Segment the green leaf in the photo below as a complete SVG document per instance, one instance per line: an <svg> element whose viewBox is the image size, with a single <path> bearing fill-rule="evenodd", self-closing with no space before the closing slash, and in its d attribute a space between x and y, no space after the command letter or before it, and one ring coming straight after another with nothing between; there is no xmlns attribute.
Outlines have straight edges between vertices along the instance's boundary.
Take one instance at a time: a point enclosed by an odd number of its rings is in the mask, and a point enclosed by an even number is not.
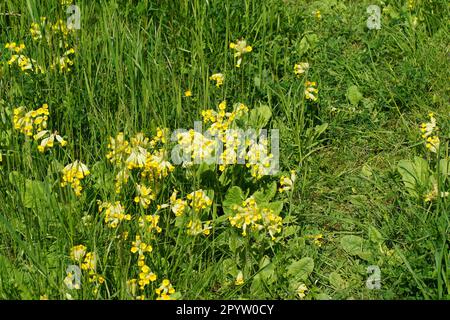
<svg viewBox="0 0 450 320"><path fill-rule="evenodd" d="M446 176L450 176L450 159L441 159L439 163L439 170L441 174L441 175Z"/></svg>
<svg viewBox="0 0 450 320"><path fill-rule="evenodd" d="M25 191L23 200L24 202L24 206L27 208L35 208L41 204L47 202L46 199L47 198L44 187L43 182L39 181L31 180L27 179L25 182Z"/></svg>
<svg viewBox="0 0 450 320"><path fill-rule="evenodd" d="M336 289L341 290L346 288L347 286L347 284L345 280L343 279L342 278L339 273L335 272L331 272L328 278L328 279L331 285Z"/></svg>
<svg viewBox="0 0 450 320"><path fill-rule="evenodd" d="M342 237L340 243L342 247L348 254L353 255L358 255L363 249L364 239L358 236L352 235L347 235Z"/></svg>
<svg viewBox="0 0 450 320"><path fill-rule="evenodd" d="M349 87L347 91L347 95L346 95L352 105L356 105L362 100L363 96L356 85L353 85Z"/></svg>
<svg viewBox="0 0 450 320"><path fill-rule="evenodd" d="M274 214L278 215L279 214L280 214L283 208L284 202L282 201L274 201L276 202L269 203L263 206L265 208L272 210Z"/></svg>
<svg viewBox="0 0 450 320"><path fill-rule="evenodd" d="M258 107L253 109L250 111L249 120L249 125L254 128L260 129L265 127L268 123L272 115L272 112L269 106L263 104Z"/></svg>
<svg viewBox="0 0 450 320"><path fill-rule="evenodd" d="M245 199L242 191L240 187L236 186L232 186L227 192L225 198L222 204L225 214L232 214L232 207L235 205L241 205L242 201Z"/></svg>
<svg viewBox="0 0 450 320"><path fill-rule="evenodd" d="M292 262L288 267L287 270L287 275L292 277L296 280L306 280L309 275L311 274L314 268L314 260L308 256L297 261Z"/></svg>
<svg viewBox="0 0 450 320"><path fill-rule="evenodd" d="M371 258L371 254L370 252L366 250L366 245L367 246L364 239L358 236L352 235L347 235L342 237L340 243L342 247L348 254L352 255L356 255L365 260L370 260Z"/></svg>
<svg viewBox="0 0 450 320"><path fill-rule="evenodd" d="M267 203L271 201L276 194L277 190L277 184L274 180L274 182L267 186L263 189L257 191L252 195L255 199L258 204Z"/></svg>
<svg viewBox="0 0 450 320"><path fill-rule="evenodd" d="M375 243L383 243L384 239L384 238L378 229L370 225L369 224L368 230L369 240Z"/></svg>
<svg viewBox="0 0 450 320"><path fill-rule="evenodd" d="M419 198L423 193L425 191L429 190L430 180L430 173L428 164L426 160L419 157L415 157L414 161L408 160L400 160L398 164L398 171L402 177L402 179L408 192L413 196Z"/></svg>

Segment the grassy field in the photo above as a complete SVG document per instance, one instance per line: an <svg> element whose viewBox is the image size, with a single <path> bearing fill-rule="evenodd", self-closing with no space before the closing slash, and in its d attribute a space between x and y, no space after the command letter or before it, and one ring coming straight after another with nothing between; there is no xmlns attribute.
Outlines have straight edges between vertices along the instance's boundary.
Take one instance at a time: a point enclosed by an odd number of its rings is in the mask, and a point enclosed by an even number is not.
<svg viewBox="0 0 450 320"><path fill-rule="evenodd" d="M75 0L78 11L71 15L65 12L72 1L2 0L0 10L0 299L450 299L450 204L449 3L444 0L375 0L345 1L255 0L99 1ZM268 141L240 139L246 164L193 161L219 155L208 148L219 142L205 133L207 129L219 135L230 129L269 129ZM380 7L379 28L368 28L369 5ZM190 150L201 156L177 163L173 150ZM203 132L172 133L180 129L194 129L194 121L203 121ZM237 148L232 137L225 145L230 154ZM270 137L279 133L279 149ZM279 172L269 170L279 159Z"/></svg>

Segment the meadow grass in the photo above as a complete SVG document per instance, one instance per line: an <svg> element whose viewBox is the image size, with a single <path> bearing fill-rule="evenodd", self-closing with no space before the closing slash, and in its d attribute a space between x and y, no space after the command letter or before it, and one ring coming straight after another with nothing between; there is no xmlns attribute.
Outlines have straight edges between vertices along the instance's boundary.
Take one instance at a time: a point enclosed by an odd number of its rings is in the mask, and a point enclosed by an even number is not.
<svg viewBox="0 0 450 320"><path fill-rule="evenodd" d="M48 72L34 76L10 65L6 42L26 43L26 53L39 62L48 62L55 53L51 47L30 39L30 25L44 15L48 20L67 19L66 6L57 1L3 0L0 8L0 299L132 299L141 294L152 300L162 279L169 278L180 299L446 299L450 298L449 224L450 198L439 194L450 191L448 164L450 130L449 81L449 5L445 0L331 1L259 0L97 1L76 0L81 14L81 27L69 40L75 51L71 72ZM251 193L271 184L275 177L243 178L242 167L221 176L219 170L186 169L179 166L161 181L156 199L147 210L134 203L135 189L131 182L119 195L114 192L117 169L106 159L108 140L123 131L130 138L140 131L153 138L158 128L189 129L202 118L202 110L213 109L224 99L230 104L242 102L251 109L268 105L272 115L266 127L280 130L280 167L283 174L296 170L295 186L283 200L283 230L279 241L271 242L263 237L247 238L231 227L224 209L229 189L236 184ZM182 197L198 189L214 190L210 214L215 223L210 235L189 236L170 210L159 215L162 232L150 241L153 248L146 262L158 278L143 291L132 292L126 281L140 277L136 254L129 252L138 230L137 217L155 213L157 206L166 203L175 188ZM63 149L56 146L44 153L37 152L35 142L13 129L13 109L21 105L34 110L46 102L50 108L49 125L69 142ZM106 280L99 285L84 272L80 290L70 290L64 283L67 266L75 263L68 257L73 246L83 244L98 256L96 272ZM69 187L60 187L62 168L79 159L91 169L79 198ZM115 228L107 228L96 201L121 201L133 219ZM435 154L426 149L419 127L433 111L439 127L440 149ZM429 168L413 167L414 190L406 182L398 163L422 157ZM244 55L241 67L236 69L230 43L244 38L254 50ZM367 29L368 5L378 5L382 10L380 31ZM315 103L304 98L305 79L318 82L319 98ZM380 269L380 288L367 287L369 265ZM301 78L293 74L294 64L305 61L311 66ZM225 74L224 84L218 88L209 77L216 72ZM430 202L423 199L436 183L439 192ZM297 288L302 284L307 287L304 297ZM240 271L243 275L243 285L236 282Z"/></svg>

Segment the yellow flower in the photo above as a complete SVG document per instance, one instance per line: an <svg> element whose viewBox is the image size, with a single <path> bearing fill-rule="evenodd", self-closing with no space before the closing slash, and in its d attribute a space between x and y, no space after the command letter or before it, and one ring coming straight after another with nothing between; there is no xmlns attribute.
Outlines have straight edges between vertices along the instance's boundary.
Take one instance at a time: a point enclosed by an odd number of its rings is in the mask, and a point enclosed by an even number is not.
<svg viewBox="0 0 450 320"><path fill-rule="evenodd" d="M317 20L320 20L322 18L320 10L317 10L313 12L314 15Z"/></svg>
<svg viewBox="0 0 450 320"><path fill-rule="evenodd" d="M309 63L305 62L300 62L302 63L296 64L294 66L294 72L296 75L300 75L306 72L309 68Z"/></svg>
<svg viewBox="0 0 450 320"><path fill-rule="evenodd" d="M246 40L239 40L235 43L230 43L230 48L235 50L234 58L238 58L236 65L236 67L240 67L242 60L242 55L248 53L252 51L252 47L248 45L247 44Z"/></svg>
<svg viewBox="0 0 450 320"><path fill-rule="evenodd" d="M305 86L306 88L304 92L305 96L306 99L308 100L317 101L318 97L317 98L318 90L316 87L317 86L316 82L314 82L306 81Z"/></svg>
<svg viewBox="0 0 450 320"><path fill-rule="evenodd" d="M85 270L91 271L95 271L96 267L96 254L93 252L88 252L85 256L84 260L81 266L82 269Z"/></svg>
<svg viewBox="0 0 450 320"><path fill-rule="evenodd" d="M170 300L174 299L170 296L173 295L175 292L175 290L172 285L168 279L164 279L161 284L155 291L158 296L157 300Z"/></svg>
<svg viewBox="0 0 450 320"><path fill-rule="evenodd" d="M110 151L106 156L112 163L121 164L131 152L131 148L129 146L129 142L125 140L123 132L119 132L116 138L110 137L109 139L110 141L107 147Z"/></svg>
<svg viewBox="0 0 450 320"><path fill-rule="evenodd" d="M187 234L193 236L194 236L198 235L202 233L206 236L210 234L210 230L213 228L210 225L210 221L205 222L203 226L201 221L197 219L193 220L190 220L187 225Z"/></svg>
<svg viewBox="0 0 450 320"><path fill-rule="evenodd" d="M47 130L43 130L34 135L34 139L37 140L42 139L39 146L38 147L39 152L44 153L46 149L51 148L54 146L54 142L55 138L59 143L63 148L67 143L56 131L52 134L50 134L47 138L42 138L50 132Z"/></svg>
<svg viewBox="0 0 450 320"><path fill-rule="evenodd" d="M187 195L187 199L191 201L190 202L189 204L194 211L198 212L211 206L212 205L212 201L201 188L198 190L193 192Z"/></svg>
<svg viewBox="0 0 450 320"><path fill-rule="evenodd" d="M138 195L134 198L135 202L140 204L144 209L148 208L148 207L152 201L156 199L156 194L154 193L153 192L151 188L144 185L137 185L136 187Z"/></svg>
<svg viewBox="0 0 450 320"><path fill-rule="evenodd" d="M140 217L139 220L139 226L144 229L145 232L150 233L154 230L158 233L161 233L162 230L158 225L160 217L159 215L145 215L144 217Z"/></svg>
<svg viewBox="0 0 450 320"><path fill-rule="evenodd" d="M177 196L177 192L175 189L170 198L170 206L173 213L178 217L183 215L186 209L187 205L187 201L181 199L177 199L176 196Z"/></svg>
<svg viewBox="0 0 450 320"><path fill-rule="evenodd" d="M80 181L85 177L90 174L89 170L86 165L77 160L76 161L66 166L62 171L63 175L61 185L63 187L70 183L73 189L76 195L80 197L82 189Z"/></svg>
<svg viewBox="0 0 450 320"><path fill-rule="evenodd" d="M184 96L187 97L191 97L192 95L191 89L190 91L189 89L185 91Z"/></svg>
<svg viewBox="0 0 450 320"><path fill-rule="evenodd" d="M290 177L282 176L280 179L280 185L279 192L281 193L286 192L292 189L296 179L296 176L295 171L291 171L291 175Z"/></svg>
<svg viewBox="0 0 450 320"><path fill-rule="evenodd" d="M149 253L153 251L153 250L152 246L142 242L141 237L138 235L136 235L136 240L132 242L132 246L131 251L132 253L136 253L136 252L141 256L142 256L147 252Z"/></svg>
<svg viewBox="0 0 450 320"><path fill-rule="evenodd" d="M99 207L99 213L101 213L105 210L105 216L104 220L108 227L113 228L117 228L118 224L124 220L128 220L127 221L131 220L131 215L129 214L125 214L125 208L121 205L120 201L117 201L113 204L108 202L104 202L98 201Z"/></svg>
<svg viewBox="0 0 450 320"><path fill-rule="evenodd" d="M221 73L216 73L212 75L211 75L209 79L213 81L216 81L216 87L220 87L223 84L224 80L224 75Z"/></svg>
<svg viewBox="0 0 450 320"><path fill-rule="evenodd" d="M147 284L148 285L151 281L152 282L156 281L157 277L150 269L147 265L143 265L141 268L141 272L139 274L139 279L138 283L140 287L141 290L143 290Z"/></svg>
<svg viewBox="0 0 450 320"><path fill-rule="evenodd" d="M78 246L74 246L71 250L70 256L72 260L79 262L82 260L86 253L86 246L82 245L76 245Z"/></svg>
<svg viewBox="0 0 450 320"><path fill-rule="evenodd" d="M239 286L244 284L244 280L243 273L242 271L239 271L236 278L235 283L236 286Z"/></svg>
<svg viewBox="0 0 450 320"><path fill-rule="evenodd" d="M296 291L297 291L297 293L300 299L302 299L306 296L305 292L309 290L308 289L306 285L302 283L303 284L300 284Z"/></svg>
<svg viewBox="0 0 450 320"><path fill-rule="evenodd" d="M439 149L440 144L440 140L438 136L431 136L433 137L428 137L426 141L426 147L430 152L437 153Z"/></svg>

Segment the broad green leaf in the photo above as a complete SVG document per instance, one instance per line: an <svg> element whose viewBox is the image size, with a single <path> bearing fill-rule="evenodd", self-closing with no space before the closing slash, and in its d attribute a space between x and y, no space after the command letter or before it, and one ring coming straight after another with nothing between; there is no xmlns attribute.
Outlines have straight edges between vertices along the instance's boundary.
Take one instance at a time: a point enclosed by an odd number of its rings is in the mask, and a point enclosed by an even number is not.
<svg viewBox="0 0 450 320"><path fill-rule="evenodd" d="M418 198L423 194L423 192L429 190L430 178L430 173L428 164L426 160L419 157L415 157L414 161L408 160L400 160L398 164L398 170L401 176L407 190L411 195Z"/></svg>
<svg viewBox="0 0 450 320"><path fill-rule="evenodd" d="M331 285L336 289L341 290L346 288L347 286L347 284L345 280L343 279L342 278L340 274L336 272L333 272L329 275L328 279Z"/></svg>
<svg viewBox="0 0 450 320"><path fill-rule="evenodd" d="M352 105L356 105L362 100L363 96L356 85L353 85L348 88L347 93L346 95Z"/></svg>
<svg viewBox="0 0 450 320"><path fill-rule="evenodd" d="M369 224L368 230L369 240L375 243L382 243L384 240L384 238L378 229L370 225Z"/></svg>
<svg viewBox="0 0 450 320"><path fill-rule="evenodd" d="M43 182L39 181L31 180L27 179L25 182L25 191L23 200L24 202L24 206L27 208L34 208L38 206L42 203L45 203L47 199Z"/></svg>
<svg viewBox="0 0 450 320"><path fill-rule="evenodd" d="M232 214L232 207L235 205L241 205L241 204L244 199L244 195L241 189L237 186L232 186L227 192L225 198L222 205L223 205L223 209L226 215L227 214Z"/></svg>
<svg viewBox="0 0 450 320"><path fill-rule="evenodd" d="M367 246L364 239L358 236L352 235L347 235L342 237L340 243L342 247L348 254L352 255L356 255L365 260L370 260L372 256L370 252L366 250L366 246Z"/></svg>
<svg viewBox="0 0 450 320"><path fill-rule="evenodd" d="M441 175L446 176L450 176L450 159L441 159L439 163L439 170L441 174Z"/></svg>
<svg viewBox="0 0 450 320"><path fill-rule="evenodd" d="M264 207L273 211L273 213L277 215L281 213L284 204L283 201L274 201L276 202L269 203L264 205Z"/></svg>
<svg viewBox="0 0 450 320"><path fill-rule="evenodd" d="M292 277L296 280L306 280L309 275L311 274L314 268L314 260L308 256L297 261L292 262L288 267L287 270L287 275Z"/></svg>

